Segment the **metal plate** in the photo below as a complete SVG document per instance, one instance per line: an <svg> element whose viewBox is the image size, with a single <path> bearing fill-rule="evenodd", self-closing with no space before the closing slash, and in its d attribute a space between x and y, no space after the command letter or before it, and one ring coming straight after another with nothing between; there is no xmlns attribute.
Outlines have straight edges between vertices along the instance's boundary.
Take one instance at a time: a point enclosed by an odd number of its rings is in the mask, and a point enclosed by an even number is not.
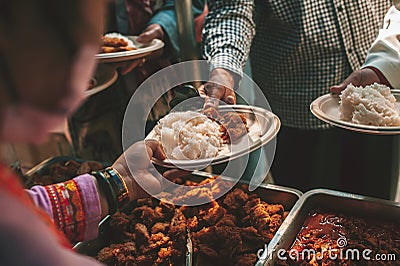
<svg viewBox="0 0 400 266"><path fill-rule="evenodd" d="M85 91L85 96L90 96L99 92L111 86L117 80L118 76L118 72L112 67L108 65L104 64L98 64L97 68L94 75L93 79L95 83L95 86Z"/></svg>
<svg viewBox="0 0 400 266"><path fill-rule="evenodd" d="M400 126L387 127L381 126L373 126L367 125L357 124L350 122L341 120L339 111L340 101L339 95L327 94L316 98L310 105L310 109L314 116L323 121L329 124L349 130L365 133L381 135L389 135L400 134ZM390 90L397 100L396 104L399 111L400 111L400 90Z"/></svg>
<svg viewBox="0 0 400 266"><path fill-rule="evenodd" d="M164 42L158 39L155 39L150 42L151 43L143 44L136 41L137 36L125 36L132 41L136 49L136 50L127 51L111 53L101 53L96 55L95 58L101 63L119 62L124 61L143 58L160 49L164 46Z"/></svg>
<svg viewBox="0 0 400 266"><path fill-rule="evenodd" d="M277 259L276 252L281 249L288 250L292 245L297 235L300 231L310 211L316 208L322 208L331 211L365 218L372 217L379 217L379 219L398 222L400 221L400 203L348 193L324 189L314 189L303 194L298 202L296 203L270 243L266 254L263 254L264 259L259 261L258 265L275 265Z"/></svg>
<svg viewBox="0 0 400 266"><path fill-rule="evenodd" d="M196 170L205 168L205 166L223 163L235 159L251 152L263 146L275 138L278 132L281 124L279 118L271 112L265 109L259 107L244 105L225 105L219 107L219 113L223 114L227 112L237 112L246 116L249 131L247 135L242 137L242 138L239 142L232 144L223 144L216 157L212 158L199 159L195 160L184 160L166 159L162 161L153 158L153 162L158 165L169 168L179 168ZM145 139L158 139L153 129Z"/></svg>
<svg viewBox="0 0 400 266"><path fill-rule="evenodd" d="M295 205L303 193L295 189L275 185L263 184L251 193L257 194L263 201L273 204L280 204L284 206L285 211L290 211ZM99 238L89 241L77 243L74 247L74 250L81 254L93 257L95 257L102 248L106 246L107 235L111 233L109 225L110 217L108 216L102 220L99 226ZM213 176L212 174L206 172L194 171L192 175L186 178L190 180L197 181ZM228 177L222 177L222 180L236 182L235 179ZM188 251L187 265L191 265L189 261L191 262L192 256ZM127 209L133 209L135 205L131 204ZM247 182L241 182L240 180L239 184L247 184ZM278 236L276 236L270 242L277 241L278 240L273 240Z"/></svg>

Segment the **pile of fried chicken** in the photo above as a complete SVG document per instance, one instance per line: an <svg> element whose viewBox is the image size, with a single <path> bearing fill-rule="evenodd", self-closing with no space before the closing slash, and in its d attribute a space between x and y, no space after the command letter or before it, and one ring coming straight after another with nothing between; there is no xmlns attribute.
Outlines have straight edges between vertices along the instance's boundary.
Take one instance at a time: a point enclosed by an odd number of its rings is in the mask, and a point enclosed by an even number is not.
<svg viewBox="0 0 400 266"><path fill-rule="evenodd" d="M107 265L185 265L185 260L187 237L189 231L193 249L194 265L254 265L257 260L256 252L270 242L272 238L282 223L287 214L282 205L269 204L263 201L254 193L246 193L246 186L237 186L226 195L216 200L212 199L221 187L221 184L210 178L198 183L190 181L181 182L186 185L196 186L187 197L197 196L210 197L210 203L197 206L176 206L172 203L150 199L138 200L135 204L135 208L129 213L117 213L111 217L110 228L111 235L109 245L101 250L96 258ZM180 183L179 179L174 181Z"/></svg>
<svg viewBox="0 0 400 266"><path fill-rule="evenodd" d="M119 37L115 37L103 36L101 38L102 43L101 46L101 53L109 53L127 51L136 50L137 48L130 46L129 46L128 42L124 39Z"/></svg>
<svg viewBox="0 0 400 266"><path fill-rule="evenodd" d="M186 220L181 211L173 205L153 199L145 199L136 201L136 206L129 215L122 212L115 213L111 218L110 223L109 238L110 244L99 252L97 256L98 260L108 265L184 265L185 254L186 250Z"/></svg>
<svg viewBox="0 0 400 266"><path fill-rule="evenodd" d="M95 161L85 161L81 162L72 159L64 161L61 160L45 166L41 171L34 173L30 176L25 177L26 181L25 182L26 187L31 187L35 185L48 185L66 181L71 179L77 176L82 174L89 173L92 171L96 171L104 168L104 165L99 162Z"/></svg>

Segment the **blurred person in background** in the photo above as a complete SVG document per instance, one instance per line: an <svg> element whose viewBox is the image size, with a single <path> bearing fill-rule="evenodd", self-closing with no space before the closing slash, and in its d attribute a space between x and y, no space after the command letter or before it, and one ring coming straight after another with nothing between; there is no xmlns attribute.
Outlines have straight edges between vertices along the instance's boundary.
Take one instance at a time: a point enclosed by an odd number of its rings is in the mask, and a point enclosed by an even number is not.
<svg viewBox="0 0 400 266"><path fill-rule="evenodd" d="M107 14L103 34L114 32L127 36L138 36L138 42L147 43L155 39L161 39L165 45L162 49L142 59L113 63L105 63L117 68L120 75L115 84L108 88L88 98L86 102L72 115L68 121L69 130L76 155L81 158L106 162L111 162L117 158L122 151L121 142L121 129L126 107L130 98L140 84L150 76L163 68L180 61L180 50L174 0L161 1L135 0L118 0L109 2L107 6ZM169 103L175 98L175 90L170 90L160 98L152 109L147 120L146 132L150 131L159 119L170 111ZM204 0L193 0L192 10L196 32L197 41L201 42L201 31L203 24L204 15L207 11ZM158 86L148 91L149 95L158 94ZM148 103L143 98L143 104ZM104 122L109 126L103 127ZM197 51L199 58L201 53Z"/></svg>
<svg viewBox="0 0 400 266"><path fill-rule="evenodd" d="M95 68L95 56L100 46L100 36L103 29L106 1L88 0L84 1L53 1L51 5L42 3L27 1L1 2L0 28L2 37L0 55L0 141L12 143L28 143L39 142L45 138L49 130L57 126L82 103L87 85ZM142 188L137 185L127 166L127 161L134 163L140 171L134 175L146 180L147 191L158 193L161 189L161 182L147 171L151 156L163 159L164 155L158 141L136 142L108 168L89 174L84 174L65 182L46 186L35 186L28 190L24 190L16 174L6 165L0 164L0 208L3 213L0 218L0 236L1 240L0 259L2 265L98 265L96 261L74 253L71 248L71 243L96 238L99 221L107 215L115 212L130 201L147 195ZM166 176L177 173L170 172L163 175Z"/></svg>
<svg viewBox="0 0 400 266"><path fill-rule="evenodd" d="M393 5L389 10L385 17L383 26L378 36L368 51L365 62L361 68L355 71L341 83L330 88L331 92L338 94L350 84L357 86L366 86L374 83L378 83L386 85L393 89L400 89L400 11Z"/></svg>
<svg viewBox="0 0 400 266"><path fill-rule="evenodd" d="M356 133L330 126L314 117L309 110L310 103L318 97L330 92L330 87L341 82L364 63L368 49L382 26L384 16L390 6L390 1L355 1L349 2L327 1L254 1L250 0L234 1L216 1L208 1L209 12L206 18L203 39L205 57L212 63L214 68L210 75L210 81L204 88L209 98L217 98L231 104L237 103L233 89L240 80L243 66L249 54L251 59L253 78L266 95L273 112L279 116L282 126L277 138L277 148L271 171L277 184L297 188L303 191L321 187L334 189L383 198L393 198L393 184L399 173L399 138L395 136L378 136ZM215 101L207 100L205 107L212 107ZM382 159L377 163L377 155Z"/></svg>

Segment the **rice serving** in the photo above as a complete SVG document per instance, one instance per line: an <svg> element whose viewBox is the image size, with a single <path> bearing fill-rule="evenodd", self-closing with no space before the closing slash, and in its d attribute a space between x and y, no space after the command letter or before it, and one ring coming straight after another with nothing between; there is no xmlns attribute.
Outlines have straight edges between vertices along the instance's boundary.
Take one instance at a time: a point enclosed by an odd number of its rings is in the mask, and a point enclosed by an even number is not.
<svg viewBox="0 0 400 266"><path fill-rule="evenodd" d="M186 159L198 159L211 158L216 156L222 144L222 139L220 135L220 128L219 124L211 120L206 116L197 112L191 111L185 112L173 112L160 119L154 130L158 139L162 144L164 151L168 159L177 159L181 160Z"/></svg>
<svg viewBox="0 0 400 266"><path fill-rule="evenodd" d="M390 88L381 84L375 83L364 87L357 87L351 84L349 84L345 90L343 90L340 96L340 104L339 109L340 115L340 119L358 124L378 126L400 126L400 116L399 111L396 105L396 99L391 92Z"/></svg>

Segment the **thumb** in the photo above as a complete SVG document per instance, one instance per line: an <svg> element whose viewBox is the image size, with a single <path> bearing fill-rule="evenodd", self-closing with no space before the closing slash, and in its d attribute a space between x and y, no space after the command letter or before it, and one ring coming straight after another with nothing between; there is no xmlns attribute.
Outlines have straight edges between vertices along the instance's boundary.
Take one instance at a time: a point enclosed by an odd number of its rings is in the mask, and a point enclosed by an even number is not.
<svg viewBox="0 0 400 266"><path fill-rule="evenodd" d="M140 34L137 39L137 41L143 43L147 43L155 39L158 39L163 40L164 34L164 32L162 28L159 24L152 24L148 26L145 31Z"/></svg>
<svg viewBox="0 0 400 266"><path fill-rule="evenodd" d="M152 139L147 139L149 140L145 140L146 148L147 148L147 152L150 158L153 157L158 158L156 159L164 160L166 157L161 144L159 141Z"/></svg>
<svg viewBox="0 0 400 266"><path fill-rule="evenodd" d="M153 40L154 39L156 34L154 30L150 29L150 30L144 32L138 36L137 41L143 43L147 43Z"/></svg>
<svg viewBox="0 0 400 266"><path fill-rule="evenodd" d="M340 94L342 90L346 89L346 87L351 83L347 80L344 81L338 85L335 85L330 88L330 92L336 94Z"/></svg>

